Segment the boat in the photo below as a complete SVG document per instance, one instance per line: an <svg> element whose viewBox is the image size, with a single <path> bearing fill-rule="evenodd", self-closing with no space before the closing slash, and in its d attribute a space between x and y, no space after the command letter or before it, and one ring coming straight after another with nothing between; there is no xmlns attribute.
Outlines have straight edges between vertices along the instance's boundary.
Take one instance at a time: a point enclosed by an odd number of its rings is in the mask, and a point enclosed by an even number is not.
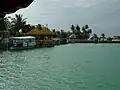
<svg viewBox="0 0 120 90"><path fill-rule="evenodd" d="M68 43L74 44L75 43L74 39L68 39Z"/></svg>
<svg viewBox="0 0 120 90"><path fill-rule="evenodd" d="M55 46L56 45L60 45L60 39L58 38L53 38Z"/></svg>
<svg viewBox="0 0 120 90"><path fill-rule="evenodd" d="M60 40L60 44L68 44L68 40L64 38Z"/></svg>
<svg viewBox="0 0 120 90"><path fill-rule="evenodd" d="M25 36L21 37L9 37L8 48L10 50L16 50L27 49L34 48L36 45L36 38L33 36Z"/></svg>

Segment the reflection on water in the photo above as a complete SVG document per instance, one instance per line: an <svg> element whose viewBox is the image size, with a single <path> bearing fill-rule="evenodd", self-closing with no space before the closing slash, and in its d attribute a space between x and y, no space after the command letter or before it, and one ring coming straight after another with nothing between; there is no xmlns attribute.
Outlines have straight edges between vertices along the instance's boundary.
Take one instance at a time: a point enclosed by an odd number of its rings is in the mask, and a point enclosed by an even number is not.
<svg viewBox="0 0 120 90"><path fill-rule="evenodd" d="M119 90L120 86L120 82L119 78L120 74L119 67L120 69L120 62L119 60L120 56L116 53L120 53L118 46L114 45L106 45L86 44L76 44L72 45L68 45L51 48L47 48L32 50L28 50L17 52L18 51L12 52L0 52L0 90L108 90L106 89L113 90ZM112 54L115 53L115 55Z"/></svg>

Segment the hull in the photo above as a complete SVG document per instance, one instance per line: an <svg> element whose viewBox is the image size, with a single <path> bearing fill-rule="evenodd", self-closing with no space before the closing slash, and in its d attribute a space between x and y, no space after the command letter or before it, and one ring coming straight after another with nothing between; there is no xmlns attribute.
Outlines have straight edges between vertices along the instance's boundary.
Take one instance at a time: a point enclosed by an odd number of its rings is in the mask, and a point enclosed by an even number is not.
<svg viewBox="0 0 120 90"><path fill-rule="evenodd" d="M20 50L31 49L35 48L35 46L33 47L15 47L11 46L10 48L9 46L9 50Z"/></svg>

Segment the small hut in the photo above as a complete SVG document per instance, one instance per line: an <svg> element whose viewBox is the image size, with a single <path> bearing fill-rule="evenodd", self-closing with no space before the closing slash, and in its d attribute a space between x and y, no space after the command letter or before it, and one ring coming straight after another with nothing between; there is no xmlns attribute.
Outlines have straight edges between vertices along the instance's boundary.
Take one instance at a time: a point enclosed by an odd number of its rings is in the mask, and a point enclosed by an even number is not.
<svg viewBox="0 0 120 90"><path fill-rule="evenodd" d="M37 28L35 28L30 31L26 33L26 35L30 35L35 36L41 39L44 39L46 37L50 38L56 36L56 34L51 31L49 31L51 30L46 27L43 27L42 30L40 30Z"/></svg>
<svg viewBox="0 0 120 90"><path fill-rule="evenodd" d="M53 42L52 38L57 35L51 31L49 31L51 30L46 27L42 27L42 29L41 30L37 28L35 28L30 31L26 33L26 35L35 36L36 37L36 41L38 45L41 44L46 44L53 45L54 42Z"/></svg>
<svg viewBox="0 0 120 90"><path fill-rule="evenodd" d="M26 35L39 36L40 34L40 30L37 28L35 28L30 31L26 33Z"/></svg>

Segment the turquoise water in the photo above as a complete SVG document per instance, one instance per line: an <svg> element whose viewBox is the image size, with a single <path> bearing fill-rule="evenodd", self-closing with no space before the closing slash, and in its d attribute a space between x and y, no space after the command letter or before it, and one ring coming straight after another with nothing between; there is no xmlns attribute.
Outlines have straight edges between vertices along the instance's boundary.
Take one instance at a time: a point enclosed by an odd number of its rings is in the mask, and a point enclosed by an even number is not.
<svg viewBox="0 0 120 90"><path fill-rule="evenodd" d="M119 90L120 88L120 45L118 44L68 44L70 45L65 45L57 46L53 48L45 48L25 51L15 52L1 52L0 55L0 90Z"/></svg>

